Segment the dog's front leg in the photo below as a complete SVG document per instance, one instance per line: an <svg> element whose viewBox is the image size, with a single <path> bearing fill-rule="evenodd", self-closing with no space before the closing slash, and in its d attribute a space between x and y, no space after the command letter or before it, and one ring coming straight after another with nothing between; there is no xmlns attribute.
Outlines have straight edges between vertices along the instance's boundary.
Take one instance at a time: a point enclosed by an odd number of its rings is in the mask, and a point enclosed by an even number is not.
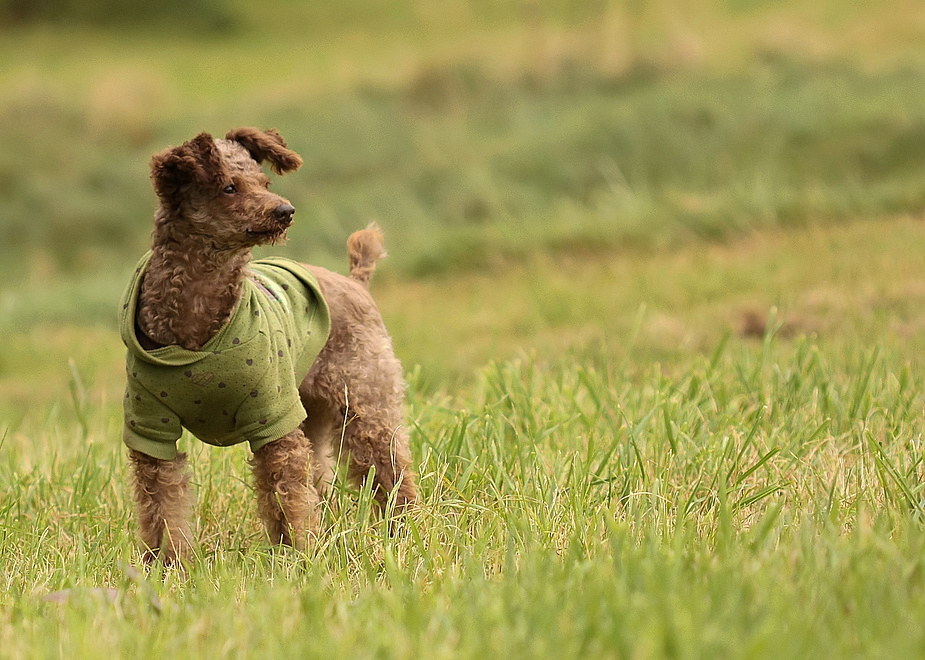
<svg viewBox="0 0 925 660"><path fill-rule="evenodd" d="M255 479L258 515L266 527L271 543L289 545L304 550L308 535L317 532L317 514L319 497L314 486L309 484L308 476L311 454L309 443L299 428L277 440L269 443L254 452L251 463Z"/></svg>
<svg viewBox="0 0 925 660"><path fill-rule="evenodd" d="M174 564L189 557L192 546L191 518L192 498L189 485L190 475L187 465L186 454L180 452L174 460L157 459L131 449L130 458L133 468L134 487L133 494L141 540L144 546L144 558L149 564L160 556L166 564Z"/></svg>

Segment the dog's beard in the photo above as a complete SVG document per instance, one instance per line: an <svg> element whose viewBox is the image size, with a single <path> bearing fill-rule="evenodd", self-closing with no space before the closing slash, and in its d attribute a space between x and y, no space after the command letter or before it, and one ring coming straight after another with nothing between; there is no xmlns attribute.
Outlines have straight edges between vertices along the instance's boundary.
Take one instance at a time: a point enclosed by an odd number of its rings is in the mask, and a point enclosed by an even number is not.
<svg viewBox="0 0 925 660"><path fill-rule="evenodd" d="M287 239L287 231L288 227L279 227L279 228L263 230L253 229L248 229L245 234L252 245L277 245L285 243Z"/></svg>

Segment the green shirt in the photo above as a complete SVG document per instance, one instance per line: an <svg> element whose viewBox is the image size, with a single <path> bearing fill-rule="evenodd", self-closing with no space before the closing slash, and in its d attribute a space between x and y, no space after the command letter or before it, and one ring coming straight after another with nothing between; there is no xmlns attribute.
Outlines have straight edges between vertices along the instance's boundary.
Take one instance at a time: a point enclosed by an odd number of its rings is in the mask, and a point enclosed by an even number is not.
<svg viewBox="0 0 925 660"><path fill-rule="evenodd" d="M298 387L326 342L330 328L330 314L316 279L301 264L277 257L252 262L242 287L242 296L229 322L199 350L192 351L173 345L146 351L140 346L135 333L136 308L142 276L150 259L150 252L142 258L121 301L120 322L122 339L127 347L127 384L124 402L124 443L129 447L153 457L168 460L175 458L183 426L203 442L221 447L249 441L252 451L296 429L307 416L298 394Z"/></svg>

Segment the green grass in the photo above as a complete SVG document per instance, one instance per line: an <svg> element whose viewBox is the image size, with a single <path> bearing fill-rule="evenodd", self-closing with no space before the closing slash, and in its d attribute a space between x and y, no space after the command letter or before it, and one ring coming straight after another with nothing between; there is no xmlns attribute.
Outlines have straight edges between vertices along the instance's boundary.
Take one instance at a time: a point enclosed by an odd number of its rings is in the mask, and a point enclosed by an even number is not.
<svg viewBox="0 0 925 660"><path fill-rule="evenodd" d="M922 158L925 14L912 0L879 7L840 2L549 3L448 2L436 13L425 3L352 0L348 3L271 3L238 12L224 33L166 35L159 23L108 30L37 25L3 29L0 47L0 298L0 658L180 656L690 658L922 657L925 646L925 394L925 238ZM268 547L254 514L245 449L214 450L187 437L198 497L196 557L187 572L140 568L120 433L123 365L114 304L149 235L153 199L146 173L150 153L206 129L218 134L241 123L278 127L306 160L300 173L273 182L299 209L289 246L273 251L344 270L344 238L373 217L385 227L390 254L372 287L409 377L408 420L422 499L390 536L367 493L340 482L324 508L320 541L306 554ZM764 321L768 332L744 336L748 318Z"/></svg>
<svg viewBox="0 0 925 660"><path fill-rule="evenodd" d="M392 537L371 512L371 495L341 485L325 508L322 539L307 555L268 549L253 515L244 450L214 450L189 440L199 498L197 557L188 573L138 573L123 451L119 445L121 374L114 329L73 330L75 340L37 329L54 349L34 402L13 398L16 384L28 382L28 365L20 365L0 383L21 408L3 415L0 478L10 496L3 499L0 550L6 571L0 586L0 654L6 657L151 653L298 654L475 657L492 652L513 656L699 657L916 656L923 641L923 424L921 287L916 285L922 258L889 259L902 249L924 255L921 223L902 220L812 231L769 234L724 246L701 245L649 255L612 254L613 261L500 271L490 280L452 278L427 283L388 278L375 290L410 370L410 427L423 500ZM448 360L430 352L456 348L500 358L446 391ZM764 340L740 338L735 330L743 310L783 304ZM421 346L412 319L444 339L444 344ZM478 301L493 308L487 320L469 318ZM507 310L492 297L528 301ZM565 280L584 283L570 299ZM423 356L424 366L412 368L408 354ZM45 601L65 589L66 603Z"/></svg>
<svg viewBox="0 0 925 660"><path fill-rule="evenodd" d="M87 432L46 423L44 436L21 449L22 430L8 437L0 473L15 495L4 504L3 645L8 657L115 652L181 653L383 655L387 657L475 657L494 651L517 657L545 656L804 657L821 654L906 657L924 642L920 620L925 607L921 491L923 399L917 379L890 354L871 348L848 358L833 356L809 340L783 344L769 337L762 346L727 345L712 355L690 358L669 376L657 366L637 374L588 368L547 369L537 362L513 362L486 367L467 409L445 408L412 394L412 424L424 500L391 537L370 515L370 494L338 492L325 514L323 539L307 556L270 551L247 515L244 452L193 450L200 501L200 554L188 574L137 574L124 493L122 452L112 441L119 416L93 411ZM42 598L59 589L70 590L66 604L46 603ZM111 598L96 589L114 588Z"/></svg>

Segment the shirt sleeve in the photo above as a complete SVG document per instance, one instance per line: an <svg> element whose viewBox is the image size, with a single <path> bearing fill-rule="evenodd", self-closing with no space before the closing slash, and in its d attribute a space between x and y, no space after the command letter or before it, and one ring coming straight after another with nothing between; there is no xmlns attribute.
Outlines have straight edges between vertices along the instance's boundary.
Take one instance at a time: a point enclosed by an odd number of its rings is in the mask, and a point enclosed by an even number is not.
<svg viewBox="0 0 925 660"><path fill-rule="evenodd" d="M173 460L177 454L176 442L182 436L182 427L179 417L145 388L132 373L128 373L126 391L123 401L124 415L123 442L130 448L155 458L166 460Z"/></svg>

